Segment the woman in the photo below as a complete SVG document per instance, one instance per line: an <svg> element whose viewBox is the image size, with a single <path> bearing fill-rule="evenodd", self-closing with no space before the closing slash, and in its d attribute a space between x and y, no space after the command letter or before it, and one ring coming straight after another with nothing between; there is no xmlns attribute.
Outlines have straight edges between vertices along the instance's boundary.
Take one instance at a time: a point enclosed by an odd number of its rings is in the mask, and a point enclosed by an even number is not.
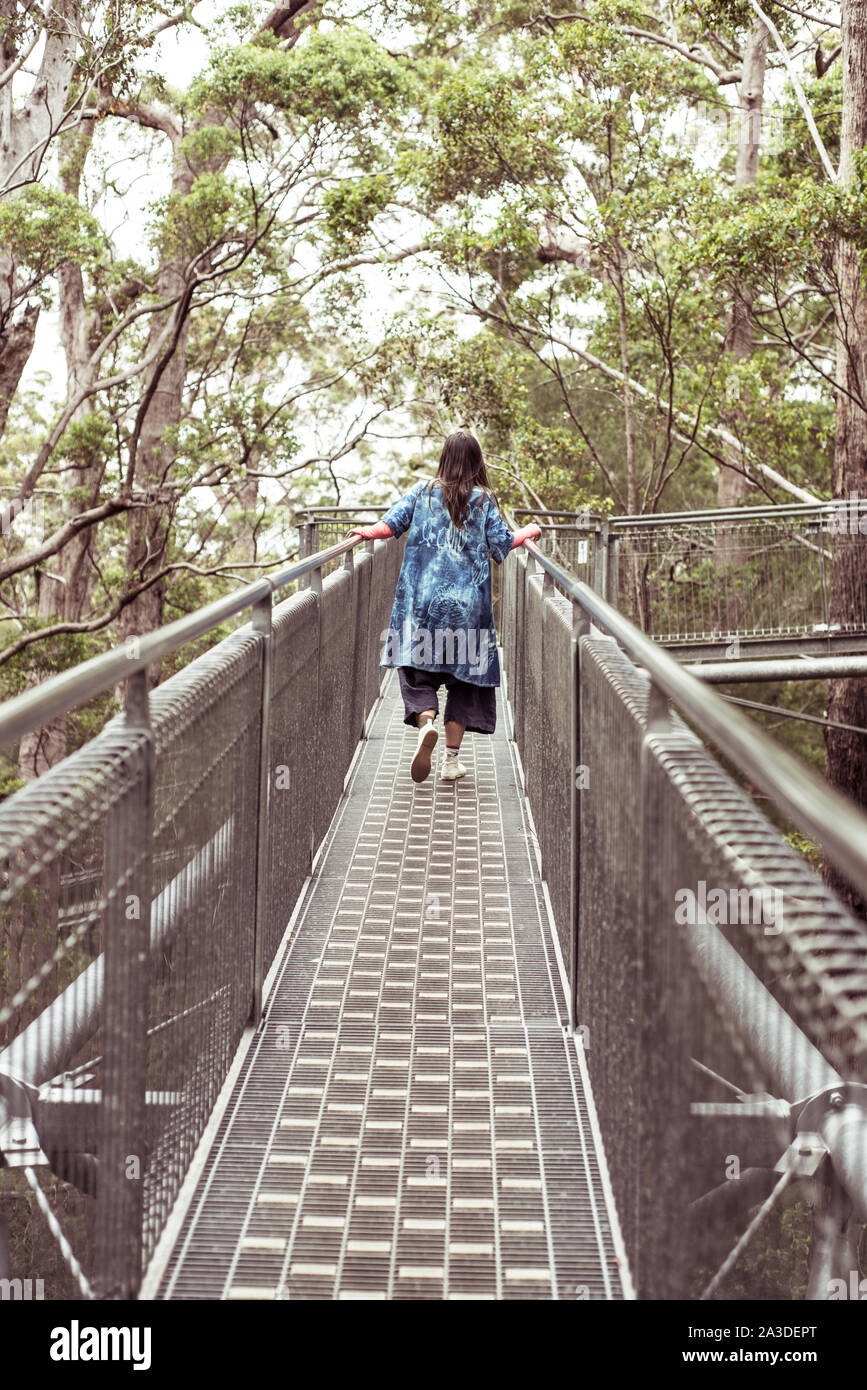
<svg viewBox="0 0 867 1390"><path fill-rule="evenodd" d="M459 429L446 439L435 479L414 485L375 526L357 528L348 533L369 539L398 537L409 530L381 666L397 667L405 712L404 722L420 729L411 769L413 781L422 782L429 776L433 750L437 740L438 688L444 683L447 691L444 715L446 747L440 778L454 781L467 773L458 756L465 731L492 735L496 725L496 689L501 680L492 609L490 555L500 564L510 550L542 533L532 524L513 533L504 522L489 484L480 444L470 433Z"/></svg>

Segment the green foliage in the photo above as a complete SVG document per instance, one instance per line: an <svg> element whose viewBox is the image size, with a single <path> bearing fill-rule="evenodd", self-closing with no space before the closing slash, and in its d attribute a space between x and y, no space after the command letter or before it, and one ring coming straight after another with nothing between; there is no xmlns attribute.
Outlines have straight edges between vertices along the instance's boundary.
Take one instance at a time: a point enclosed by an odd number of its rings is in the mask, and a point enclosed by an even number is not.
<svg viewBox="0 0 867 1390"><path fill-rule="evenodd" d="M95 410L78 420L74 421L68 426L57 447L57 457L79 469L86 469L106 458L113 443L113 425L109 418L100 411Z"/></svg>
<svg viewBox="0 0 867 1390"><path fill-rule="evenodd" d="M444 84L437 103L438 147L425 177L427 195L433 202L471 192L483 197L507 185L518 188L543 178L556 179L563 169L550 144L538 141L534 127L547 124L548 116L541 110L534 111L514 76L463 66Z"/></svg>
<svg viewBox="0 0 867 1390"><path fill-rule="evenodd" d="M240 150L240 142L237 132L218 124L206 123L185 135L179 146L179 152L194 169L201 170L211 164L220 165L233 157Z"/></svg>
<svg viewBox="0 0 867 1390"><path fill-rule="evenodd" d="M29 277L29 289L37 293L44 304L50 303L51 291L47 281L65 261L81 265L94 262L104 247L104 235L96 219L82 206L77 198L40 183L28 185L12 197L0 202L0 242L11 254Z"/></svg>
<svg viewBox="0 0 867 1390"><path fill-rule="evenodd" d="M821 874L824 860L823 852L820 845L815 841L797 831L791 831L783 837L790 846L794 849L807 861L817 874Z"/></svg>
<svg viewBox="0 0 867 1390"><path fill-rule="evenodd" d="M344 180L335 187L326 191L323 200L326 216L326 229L337 251L348 250L366 234L377 215L387 207L393 195L393 182L389 175L382 173L369 175L353 180Z"/></svg>
<svg viewBox="0 0 867 1390"><path fill-rule="evenodd" d="M343 27L335 31L315 31L287 53L268 40L220 49L213 57L207 74L191 83L190 98L199 111L211 108L230 109L260 102L289 117L320 125L367 122L394 117L410 87L404 69L367 35L357 29Z"/></svg>
<svg viewBox="0 0 867 1390"><path fill-rule="evenodd" d="M715 1297L721 1301L740 1300L788 1300L800 1301L805 1298L809 1271L812 1214L809 1206L802 1201L787 1207L776 1207L768 1215L757 1233L717 1291ZM692 1295L697 1297L715 1270L704 1269L696 1272ZM750 1219L757 1213L755 1209L749 1213Z"/></svg>
<svg viewBox="0 0 867 1390"><path fill-rule="evenodd" d="M826 175L800 105L792 89L788 85L784 101L765 118L773 137L770 146L768 163L786 180L808 172L820 183L825 181ZM806 97L824 145L835 167L839 162L843 64L838 61L833 64L823 76L802 82Z"/></svg>
<svg viewBox="0 0 867 1390"><path fill-rule="evenodd" d="M243 239L244 226L251 214L250 191L238 181L223 173L212 172L199 175L188 194L170 194L156 203L152 211L151 230L153 245L160 256L182 255L191 260L223 242Z"/></svg>

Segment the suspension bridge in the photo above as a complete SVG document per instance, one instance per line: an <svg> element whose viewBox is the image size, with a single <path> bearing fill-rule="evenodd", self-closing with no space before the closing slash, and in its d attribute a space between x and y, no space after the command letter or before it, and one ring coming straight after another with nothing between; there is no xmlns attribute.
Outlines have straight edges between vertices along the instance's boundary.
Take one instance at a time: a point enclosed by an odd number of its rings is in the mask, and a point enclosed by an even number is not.
<svg viewBox="0 0 867 1390"><path fill-rule="evenodd" d="M779 1206L801 1201L812 1222L806 1296L821 1299L852 1272L867 1211L867 928L829 890L721 764L744 776L867 895L867 819L712 690L711 664L742 643L730 665L863 662L867 635L829 622L827 567L833 545L827 508L787 507L743 516L551 520L545 541L509 555L498 572L496 611L504 668L495 737L467 739L463 781L412 783L407 771L415 736L403 723L396 678L378 666L403 544L334 539L335 511L303 520L304 557L290 568L44 683L0 707L3 747L122 686L125 707L94 739L0 803L2 998L0 1021L0 1280L43 1279L47 1298L184 1300L377 1299L708 1299L731 1296L741 1260ZM235 629L152 689L147 674L229 624ZM722 553L724 585L708 579Z"/></svg>

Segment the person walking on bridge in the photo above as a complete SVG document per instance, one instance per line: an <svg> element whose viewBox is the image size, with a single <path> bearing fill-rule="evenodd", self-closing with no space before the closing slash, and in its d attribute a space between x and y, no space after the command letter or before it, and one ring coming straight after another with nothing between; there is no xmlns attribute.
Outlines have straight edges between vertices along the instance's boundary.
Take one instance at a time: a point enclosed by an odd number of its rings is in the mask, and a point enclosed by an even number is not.
<svg viewBox="0 0 867 1390"><path fill-rule="evenodd" d="M411 768L412 780L420 783L428 777L438 734L435 723L439 710L438 689L446 685L444 717L446 745L440 772L441 780L457 780L467 773L458 756L464 733L494 734L496 723L496 689L501 680L492 606L490 556L500 565L511 550L542 533L534 523L514 532L505 524L489 482L480 444L471 433L459 429L446 439L435 478L418 481L375 526L355 528L347 533L370 539L398 537L409 531L380 666L397 668L405 712L404 722L420 730Z"/></svg>

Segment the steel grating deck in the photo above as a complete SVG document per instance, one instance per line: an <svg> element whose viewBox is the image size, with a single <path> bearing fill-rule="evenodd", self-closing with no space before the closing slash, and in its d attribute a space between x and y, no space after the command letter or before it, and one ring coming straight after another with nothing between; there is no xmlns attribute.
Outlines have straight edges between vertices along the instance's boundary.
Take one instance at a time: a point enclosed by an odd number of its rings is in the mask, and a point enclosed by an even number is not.
<svg viewBox="0 0 867 1390"><path fill-rule="evenodd" d="M468 736L461 755L470 772L461 782L444 784L434 775L417 787L407 773L417 735L404 725L396 678L391 675L327 838L268 999L265 1022L250 1045L159 1281L158 1299L322 1299L623 1298L623 1288L583 1072L569 1029L545 900L501 704L496 736Z"/></svg>

